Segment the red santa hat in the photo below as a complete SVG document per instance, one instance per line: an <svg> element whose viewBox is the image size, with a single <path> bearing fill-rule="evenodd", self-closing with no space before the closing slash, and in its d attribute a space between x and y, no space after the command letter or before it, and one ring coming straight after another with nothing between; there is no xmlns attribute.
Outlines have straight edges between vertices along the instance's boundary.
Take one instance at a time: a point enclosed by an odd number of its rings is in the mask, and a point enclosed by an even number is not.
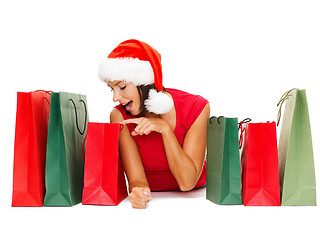
<svg viewBox="0 0 320 240"><path fill-rule="evenodd" d="M99 78L103 81L109 81L122 80L131 82L136 86L154 84L157 90L151 89L149 92L149 96L145 102L146 109L150 112L158 114L163 114L169 112L174 105L172 99L167 94L163 92L162 77L161 55L157 51L147 44L141 41L132 39L120 43L108 56L108 58L101 61L99 71Z"/></svg>

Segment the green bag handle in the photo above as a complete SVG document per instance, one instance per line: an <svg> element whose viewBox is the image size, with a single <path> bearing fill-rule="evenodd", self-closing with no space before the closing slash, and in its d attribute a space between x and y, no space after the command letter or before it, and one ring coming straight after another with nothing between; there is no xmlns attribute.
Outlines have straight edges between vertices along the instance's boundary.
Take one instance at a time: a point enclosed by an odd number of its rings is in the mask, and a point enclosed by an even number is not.
<svg viewBox="0 0 320 240"><path fill-rule="evenodd" d="M297 90L297 88L292 88L292 89L284 93L281 97L277 105L277 108L280 104L279 110L277 116L277 126L278 126L280 121L281 115L281 110L283 103L291 96L290 94L293 90Z"/></svg>
<svg viewBox="0 0 320 240"><path fill-rule="evenodd" d="M81 102L84 104L85 114L85 121L83 131L81 131L78 124L78 120L76 106L73 100L71 99L69 99L72 103L74 107L75 111L76 122L76 126L80 134L83 135L85 133L87 122L87 112L86 103L82 100L79 101Z"/></svg>
<svg viewBox="0 0 320 240"><path fill-rule="evenodd" d="M86 135L83 141L82 150L83 159L85 162L85 147L86 145L87 135Z"/></svg>
<svg viewBox="0 0 320 240"><path fill-rule="evenodd" d="M212 124L212 122L215 117L213 115L211 118L210 116L209 123ZM219 116L217 119L218 124L220 124L220 119L225 116Z"/></svg>
<svg viewBox="0 0 320 240"><path fill-rule="evenodd" d="M238 130L242 129L241 130L241 132L239 142L239 149L243 148L242 147L243 139L243 134L246 129L242 127L243 122L244 123L247 123L252 121L251 118L245 118L245 119L239 122L238 125ZM225 116L219 116L217 119L217 123L220 124L221 118ZM212 123L212 122L215 117L213 116L214 117L210 117L209 122L211 125Z"/></svg>

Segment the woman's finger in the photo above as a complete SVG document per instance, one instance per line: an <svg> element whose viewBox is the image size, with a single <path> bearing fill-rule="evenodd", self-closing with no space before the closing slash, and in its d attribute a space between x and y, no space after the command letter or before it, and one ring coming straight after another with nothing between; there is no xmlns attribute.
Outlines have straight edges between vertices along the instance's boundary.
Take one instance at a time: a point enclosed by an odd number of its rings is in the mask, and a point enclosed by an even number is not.
<svg viewBox="0 0 320 240"><path fill-rule="evenodd" d="M148 200L143 199L138 196L137 195L133 193L133 194L130 195L130 201L132 205L133 208L146 208L146 207Z"/></svg>
<svg viewBox="0 0 320 240"><path fill-rule="evenodd" d="M140 209L145 209L146 208L146 204L139 203L137 204L138 203L133 203L131 202L133 208Z"/></svg>
<svg viewBox="0 0 320 240"><path fill-rule="evenodd" d="M146 134L145 133L145 129L149 127L150 127L151 123L148 119L144 119L144 121L143 119L139 125L138 123L138 125L135 129L134 131L138 133L140 135Z"/></svg>
<svg viewBox="0 0 320 240"><path fill-rule="evenodd" d="M133 188L131 193L128 195L131 196L134 198L138 198L137 197L142 200L145 201L147 201L151 199L151 196L150 189L146 187L144 188L138 187L134 187L136 188Z"/></svg>
<svg viewBox="0 0 320 240"><path fill-rule="evenodd" d="M120 123L126 124L133 123L138 124L145 118L141 117L143 118L134 118L125 120Z"/></svg>
<svg viewBox="0 0 320 240"><path fill-rule="evenodd" d="M142 119L138 125L136 126L134 130L137 134L142 135L143 134L141 130L147 122L149 120L145 119Z"/></svg>
<svg viewBox="0 0 320 240"><path fill-rule="evenodd" d="M151 125L150 125L144 129L144 134L147 135L151 133L152 131L153 130Z"/></svg>

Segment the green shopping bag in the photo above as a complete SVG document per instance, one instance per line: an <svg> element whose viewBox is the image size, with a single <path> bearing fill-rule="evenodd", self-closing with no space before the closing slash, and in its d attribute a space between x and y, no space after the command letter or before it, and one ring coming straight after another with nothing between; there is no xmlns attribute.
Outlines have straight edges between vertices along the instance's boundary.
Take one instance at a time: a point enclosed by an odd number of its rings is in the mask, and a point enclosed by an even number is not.
<svg viewBox="0 0 320 240"><path fill-rule="evenodd" d="M238 130L238 118L212 117L208 118L207 139L207 165L206 180L207 184L206 189L206 198L214 203L224 205L242 205L241 190L241 184L240 161L239 151Z"/></svg>
<svg viewBox="0 0 320 240"><path fill-rule="evenodd" d="M75 94L62 92L56 93L51 93L51 99L47 144L46 167L45 175L46 189L46 193L44 201L44 206L72 206L81 202L82 198L84 163L82 152L83 141L86 134L86 130L88 119L86 97L85 95Z"/></svg>
<svg viewBox="0 0 320 240"><path fill-rule="evenodd" d="M284 205L296 206L305 205L311 206L316 205L316 188L314 162L311 131L308 107L306 95L306 90L292 89L284 94L279 101L280 107L278 117L278 125L280 118L282 104L286 101L286 105L280 134L278 153L279 157L280 186L281 194L281 204Z"/></svg>

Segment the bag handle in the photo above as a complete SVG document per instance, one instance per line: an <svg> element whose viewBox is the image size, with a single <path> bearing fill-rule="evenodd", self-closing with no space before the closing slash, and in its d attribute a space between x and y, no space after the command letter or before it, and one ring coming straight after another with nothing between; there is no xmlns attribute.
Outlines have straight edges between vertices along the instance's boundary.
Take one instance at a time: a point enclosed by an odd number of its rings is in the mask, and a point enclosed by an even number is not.
<svg viewBox="0 0 320 240"><path fill-rule="evenodd" d="M281 111L283 103L291 96L293 96L289 94L294 90L297 90L297 88L292 88L292 89L284 93L281 97L277 105L277 108L280 104L279 110L277 116L277 126L278 126L280 121L281 115Z"/></svg>
<svg viewBox="0 0 320 240"><path fill-rule="evenodd" d="M243 137L244 133L246 130L246 128L243 128L243 123L247 123L253 121L249 118L245 118L245 119L239 122L238 125L238 132L240 128L241 130L239 142L239 149L243 148L242 147L243 141Z"/></svg>
<svg viewBox="0 0 320 240"><path fill-rule="evenodd" d="M54 91L39 90L36 90L33 92L43 92L47 94L52 95L50 94ZM50 107L50 101L45 97L43 97L45 100L49 105Z"/></svg>
<svg viewBox="0 0 320 240"><path fill-rule="evenodd" d="M33 92L42 92L46 93L50 95L53 91L40 90L36 90Z"/></svg>
<svg viewBox="0 0 320 240"><path fill-rule="evenodd" d="M82 100L79 101L81 102L84 104L85 114L85 121L83 131L80 130L78 123L78 118L77 113L76 106L73 100L71 99L69 99L72 103L74 107L75 111L76 121L76 126L80 134L83 135L85 133L87 122L87 112L86 103Z"/></svg>
<svg viewBox="0 0 320 240"><path fill-rule="evenodd" d="M85 162L85 146L87 138L87 133L83 141L82 150L83 159Z"/></svg>
<svg viewBox="0 0 320 240"><path fill-rule="evenodd" d="M220 124L220 121L222 117L225 117L223 116L219 116L217 119L217 123ZM211 118L210 116L209 123L212 124L212 120L216 117L213 116Z"/></svg>

